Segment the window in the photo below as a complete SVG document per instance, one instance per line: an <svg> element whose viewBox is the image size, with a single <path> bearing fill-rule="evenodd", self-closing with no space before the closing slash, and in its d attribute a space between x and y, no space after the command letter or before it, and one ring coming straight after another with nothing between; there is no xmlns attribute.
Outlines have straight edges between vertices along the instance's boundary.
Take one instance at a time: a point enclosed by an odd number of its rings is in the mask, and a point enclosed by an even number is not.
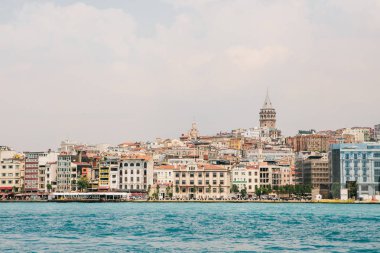
<svg viewBox="0 0 380 253"><path fill-rule="evenodd" d="M380 158L380 153L374 153L374 157L379 158Z"/></svg>
<svg viewBox="0 0 380 253"><path fill-rule="evenodd" d="M206 172L206 177L209 177L209 172Z"/></svg>
<svg viewBox="0 0 380 253"><path fill-rule="evenodd" d="M224 173L222 172L220 172L220 177L224 177Z"/></svg>
<svg viewBox="0 0 380 253"><path fill-rule="evenodd" d="M210 191L210 189L208 188L206 188L206 193L209 193Z"/></svg>
<svg viewBox="0 0 380 253"><path fill-rule="evenodd" d="M213 172L213 177L217 177L217 173L215 172Z"/></svg>
<svg viewBox="0 0 380 253"><path fill-rule="evenodd" d="M147 168L147 164L148 163L144 162L144 168Z"/></svg>
<svg viewBox="0 0 380 253"><path fill-rule="evenodd" d="M214 188L212 189L214 194L215 193L217 192L217 188Z"/></svg>
<svg viewBox="0 0 380 253"><path fill-rule="evenodd" d="M380 167L380 161L376 162L374 162L374 167Z"/></svg>
<svg viewBox="0 0 380 253"><path fill-rule="evenodd" d="M137 182L140 182L140 178L138 176L136 179Z"/></svg>
<svg viewBox="0 0 380 253"><path fill-rule="evenodd" d="M220 193L223 193L224 192L224 188L220 188Z"/></svg>
<svg viewBox="0 0 380 253"><path fill-rule="evenodd" d="M128 163L124 163L124 167L128 167Z"/></svg>
<svg viewBox="0 0 380 253"><path fill-rule="evenodd" d="M178 172L176 172L175 175L175 177L180 177L180 173Z"/></svg>
<svg viewBox="0 0 380 253"><path fill-rule="evenodd" d="M134 170L129 171L132 172L129 174L134 174Z"/></svg>
<svg viewBox="0 0 380 253"><path fill-rule="evenodd" d="M198 180L198 185L201 185L203 183L202 180Z"/></svg>
<svg viewBox="0 0 380 253"><path fill-rule="evenodd" d="M190 177L194 177L194 173L192 172L190 172Z"/></svg>
<svg viewBox="0 0 380 253"><path fill-rule="evenodd" d="M182 180L182 185L185 185L186 183L186 181L184 180Z"/></svg>
<svg viewBox="0 0 380 253"><path fill-rule="evenodd" d="M133 182L133 177L130 177L130 182Z"/></svg>
<svg viewBox="0 0 380 253"><path fill-rule="evenodd" d="M213 180L213 185L216 185L217 184L217 180Z"/></svg>
<svg viewBox="0 0 380 253"><path fill-rule="evenodd" d="M140 170L138 168L136 171L136 174L140 174Z"/></svg>
<svg viewBox="0 0 380 253"><path fill-rule="evenodd" d="M202 173L200 171L198 174L198 177L202 177Z"/></svg>
<svg viewBox="0 0 380 253"><path fill-rule="evenodd" d="M220 185L224 185L224 180L220 180Z"/></svg>
<svg viewBox="0 0 380 253"><path fill-rule="evenodd" d="M131 163L130 166L133 167L134 167L134 163Z"/></svg>
<svg viewBox="0 0 380 253"><path fill-rule="evenodd" d="M182 177L186 177L186 176L185 172L182 172Z"/></svg>
<svg viewBox="0 0 380 253"><path fill-rule="evenodd" d="M210 184L209 180L206 180L206 185L209 185Z"/></svg>
<svg viewBox="0 0 380 253"><path fill-rule="evenodd" d="M190 180L190 185L194 185L194 180Z"/></svg>

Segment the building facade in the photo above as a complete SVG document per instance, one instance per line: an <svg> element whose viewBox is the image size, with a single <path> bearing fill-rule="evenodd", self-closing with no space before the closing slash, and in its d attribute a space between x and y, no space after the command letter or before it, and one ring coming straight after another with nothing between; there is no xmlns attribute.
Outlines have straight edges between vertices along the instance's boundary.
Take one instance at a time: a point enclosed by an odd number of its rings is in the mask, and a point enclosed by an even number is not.
<svg viewBox="0 0 380 253"><path fill-rule="evenodd" d="M344 189L352 187L355 187L357 193L357 197L361 197L367 199L380 194L379 190L380 182L380 143L355 143L353 144L333 144L331 148L329 159L330 163L332 186L337 185L340 189ZM336 195L333 191L332 194Z"/></svg>
<svg viewBox="0 0 380 253"><path fill-rule="evenodd" d="M146 192L149 186L151 187L153 184L153 161L152 157L147 156L131 156L122 158L119 165L120 169L119 188L121 190L142 192Z"/></svg>
<svg viewBox="0 0 380 253"><path fill-rule="evenodd" d="M228 198L230 195L230 190L231 182L229 170L223 166L207 164L194 163L185 165L177 166L174 170L174 197L181 199L207 199Z"/></svg>
<svg viewBox="0 0 380 253"><path fill-rule="evenodd" d="M297 184L310 185L314 189L319 189L319 193L325 198L329 198L330 180L330 173L328 159L327 154L311 154L311 155L297 159L296 164L297 178L296 180Z"/></svg>
<svg viewBox="0 0 380 253"><path fill-rule="evenodd" d="M24 160L18 160L11 158L7 158L9 159L2 159L0 162L0 192L9 192L13 191L16 192L20 192L22 189L22 173L24 164Z"/></svg>

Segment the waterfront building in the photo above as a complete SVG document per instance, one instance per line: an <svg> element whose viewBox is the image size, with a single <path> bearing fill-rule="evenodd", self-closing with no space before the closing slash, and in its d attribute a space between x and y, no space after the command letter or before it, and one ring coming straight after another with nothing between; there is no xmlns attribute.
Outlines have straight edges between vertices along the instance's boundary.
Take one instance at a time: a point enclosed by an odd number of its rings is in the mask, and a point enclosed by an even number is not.
<svg viewBox="0 0 380 253"><path fill-rule="evenodd" d="M249 197L250 197L256 194L256 189L260 187L260 173L259 164L257 163L253 164L251 164L246 166L247 176L247 185L246 189Z"/></svg>
<svg viewBox="0 0 380 253"><path fill-rule="evenodd" d="M174 170L174 189L175 187L174 197L182 199L193 199L228 198L230 195L230 188L231 184L230 173L226 166L199 163L193 162L195 163L176 166Z"/></svg>
<svg viewBox="0 0 380 253"><path fill-rule="evenodd" d="M45 174L44 187L43 187L45 192L50 192L48 191L55 192L57 188L57 172L58 166L57 161L55 162L48 162L45 167ZM50 190L48 189L51 188Z"/></svg>
<svg viewBox="0 0 380 253"><path fill-rule="evenodd" d="M267 188L271 188L294 184L293 180L292 169L289 164L278 164L274 162L263 162L259 164L260 177L260 181L259 186Z"/></svg>
<svg viewBox="0 0 380 253"><path fill-rule="evenodd" d="M297 174L296 183L299 184L306 185L310 185L314 189L318 189L318 194L320 194L325 198L329 198L330 180L330 173L328 160L327 153L320 153L310 152L309 154L305 154L297 158L296 165L296 176Z"/></svg>
<svg viewBox="0 0 380 253"><path fill-rule="evenodd" d="M9 192L13 191L16 192L20 192L22 189L22 173L24 165L24 161L19 159L10 158L6 158L1 160L0 161L0 192Z"/></svg>
<svg viewBox="0 0 380 253"><path fill-rule="evenodd" d="M154 178L153 183L155 187L154 189L151 189L152 194L153 193L158 191L158 198L160 199L164 199L171 196L173 192L174 170L177 165L162 165L154 167Z"/></svg>
<svg viewBox="0 0 380 253"><path fill-rule="evenodd" d="M68 192L72 191L72 185L75 181L73 183L73 179L76 180L77 178L76 166L73 161L76 161L76 157L72 155L63 154L59 154L61 155L58 155L57 174L57 191L60 192Z"/></svg>
<svg viewBox="0 0 380 253"><path fill-rule="evenodd" d="M120 170L119 187L120 190L143 192L147 191L148 187L153 185L153 161L152 157L145 155L132 155L126 156L121 158L119 166Z"/></svg>
<svg viewBox="0 0 380 253"><path fill-rule="evenodd" d="M31 192L44 191L40 186L44 184L43 182L45 178L44 172L46 164L50 162L58 161L57 160L58 153L50 151L46 152L25 152L25 171L24 188L26 192Z"/></svg>
<svg viewBox="0 0 380 253"><path fill-rule="evenodd" d="M154 167L154 177L155 179L153 183L155 184L164 185L171 185L173 184L174 174L173 170L174 172L175 166L173 165L162 165Z"/></svg>
<svg viewBox="0 0 380 253"><path fill-rule="evenodd" d="M99 182L98 190L104 190L108 191L109 190L113 191L114 190L118 190L120 186L119 183L120 178L119 169L119 158L115 157L104 157L102 161L99 164L99 175L98 184Z"/></svg>
<svg viewBox="0 0 380 253"><path fill-rule="evenodd" d="M331 170L332 190L332 195L341 195L334 192L337 185L340 190L349 188L349 193L353 188L356 193L357 197L368 199L376 195L380 195L380 143L354 143L352 144L335 144L331 146L331 150L329 154L329 165Z"/></svg>
<svg viewBox="0 0 380 253"><path fill-rule="evenodd" d="M232 185L236 185L238 190L240 191L244 189L247 189L248 175L247 169L245 165L243 164L239 164L235 166L234 166L231 171L231 177Z"/></svg>

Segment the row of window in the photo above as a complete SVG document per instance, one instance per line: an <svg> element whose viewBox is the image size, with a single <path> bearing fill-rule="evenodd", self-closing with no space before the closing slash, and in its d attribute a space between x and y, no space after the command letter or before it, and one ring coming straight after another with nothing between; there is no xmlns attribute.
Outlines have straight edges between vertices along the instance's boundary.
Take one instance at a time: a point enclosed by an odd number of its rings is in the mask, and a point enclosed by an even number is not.
<svg viewBox="0 0 380 253"><path fill-rule="evenodd" d="M236 171L235 173L234 171L234 175L238 175L240 173ZM244 175L242 176L246 175L246 172L241 172L241 175ZM248 172L248 176L252 176L252 172ZM259 175L258 174L255 170L254 175L255 176Z"/></svg>
<svg viewBox="0 0 380 253"><path fill-rule="evenodd" d="M179 173L181 172L176 172L175 175L175 177L179 178L181 174L182 177L186 177L187 172L186 174L186 172ZM188 173L190 177L194 177L196 172L191 172L189 173ZM203 177L203 172L198 172L198 177ZM205 172L205 177L210 177L210 172ZM212 175L213 177L217 177L218 173L217 172L213 172ZM224 172L220 172L219 175L219 177L224 177Z"/></svg>
<svg viewBox="0 0 380 253"><path fill-rule="evenodd" d="M120 167L133 167L137 166L135 167L139 167L142 165L139 163L134 164L136 163L120 163ZM145 161L143 164L144 168L147 168L147 164Z"/></svg>
<svg viewBox="0 0 380 253"><path fill-rule="evenodd" d="M14 165L10 165L6 166L7 165L2 165L2 169L13 169L14 168L19 169L20 166L19 165L15 165L14 167Z"/></svg>
<svg viewBox="0 0 380 253"><path fill-rule="evenodd" d="M19 180L13 180L15 181L11 180L1 180L1 184L4 184L2 185L7 184L13 184L13 182L16 184L20 183L19 182Z"/></svg>
<svg viewBox="0 0 380 253"><path fill-rule="evenodd" d="M187 184L187 181L185 180L176 180L176 185L179 185L181 181L182 186ZM194 185L195 184L195 180L188 180L190 185ZM218 181L217 180L213 180L211 181L213 185L217 185L218 183ZM203 180L199 180L197 181L198 185L202 185L203 184ZM210 184L210 180L205 180L205 184L208 185ZM220 180L219 183L220 185L224 185L224 180Z"/></svg>
<svg viewBox="0 0 380 253"><path fill-rule="evenodd" d="M6 174L8 173L2 173L1 176L4 177L8 176L9 177L13 177L14 174L17 178L19 175L19 173L14 173L16 174L10 173Z"/></svg>

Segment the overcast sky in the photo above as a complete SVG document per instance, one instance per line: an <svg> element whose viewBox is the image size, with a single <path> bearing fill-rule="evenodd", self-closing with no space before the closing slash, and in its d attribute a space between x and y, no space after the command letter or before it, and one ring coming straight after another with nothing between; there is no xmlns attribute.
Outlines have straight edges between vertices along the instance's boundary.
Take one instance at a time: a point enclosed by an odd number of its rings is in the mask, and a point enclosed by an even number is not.
<svg viewBox="0 0 380 253"><path fill-rule="evenodd" d="M117 144L125 141L148 140L157 137L176 137L189 129L193 120L197 122L202 135L238 128L250 128L258 125L258 112L264 101L267 87L278 116L278 126L285 135L293 135L300 129L332 129L355 126L371 126L380 123L380 1L362 0L321 1L249 0L169 0L45 1L1 0L0 8L0 145L7 145L21 151L55 149L60 141L67 138L88 143L106 143Z"/></svg>

